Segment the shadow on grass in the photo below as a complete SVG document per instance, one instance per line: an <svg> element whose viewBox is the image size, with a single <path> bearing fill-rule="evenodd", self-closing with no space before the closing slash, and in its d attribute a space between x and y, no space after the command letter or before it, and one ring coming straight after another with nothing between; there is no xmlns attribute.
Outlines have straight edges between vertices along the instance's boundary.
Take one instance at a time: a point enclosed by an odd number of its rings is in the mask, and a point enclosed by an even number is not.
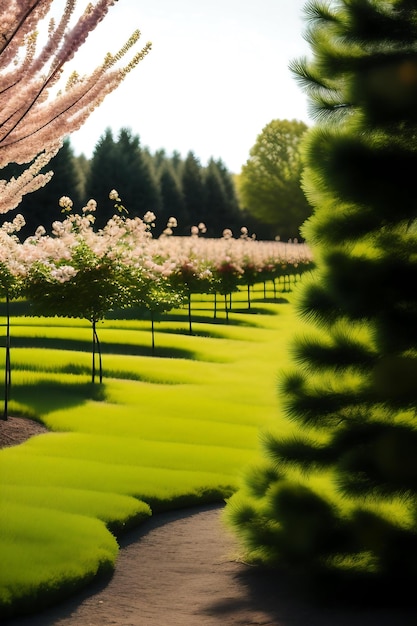
<svg viewBox="0 0 417 626"><path fill-rule="evenodd" d="M289 304L289 300L283 297L276 298L260 297L254 297L250 300L253 302L261 302L267 304ZM271 314L273 313L272 312L268 309L270 313Z"/></svg>
<svg viewBox="0 0 417 626"><path fill-rule="evenodd" d="M229 315L235 313L249 315L261 315L272 316L279 315L279 311L273 310L260 306L255 306L252 304L250 308L246 306L241 308L239 307L233 307L229 313ZM247 321L245 325L250 325ZM234 324L234 319L233 322Z"/></svg>
<svg viewBox="0 0 417 626"><path fill-rule="evenodd" d="M129 370L124 370L106 367L104 363L103 372L103 377L104 381L110 379L127 380L155 384L172 385L183 384L179 381L161 380L155 377ZM72 363L64 366L58 370L60 373L74 375L80 375L91 376L91 368L84 365ZM57 368L54 368L53 372L57 372Z"/></svg>
<svg viewBox="0 0 417 626"><path fill-rule="evenodd" d="M251 326L251 324L245 320L235 318L227 320L224 309L219 308L215 318L212 312L211 315L202 314L198 309L192 313L192 324L200 324L221 325L226 324L230 326ZM159 320L163 323L164 321L169 322L180 322L184 324L184 328L178 328L170 331L184 334L188 332L188 320L186 316L179 314L172 314L164 320ZM158 332L165 332L163 328L158 328ZM237 309L232 309L229 314L237 311Z"/></svg>
<svg viewBox="0 0 417 626"><path fill-rule="evenodd" d="M219 324L212 330L203 329L196 325L200 323L198 319L193 326L192 335L190 335L189 329L169 328L164 328L158 329L158 333L165 335L174 335L199 337L216 338L228 338L227 329L226 323L224 325L226 329L222 333L222 328L223 324ZM194 355L193 358L199 358Z"/></svg>
<svg viewBox="0 0 417 626"><path fill-rule="evenodd" d="M90 400L103 401L106 399L106 390L105 385L78 382L72 384L64 383L54 380L44 380L31 384L25 384L19 383L13 384L12 391L12 399L25 407L36 416L42 416L61 408L71 408L81 405ZM14 411L17 416L19 411ZM23 409L21 413L26 413Z"/></svg>
<svg viewBox="0 0 417 626"><path fill-rule="evenodd" d="M112 354L138 356L155 356L163 358L194 359L195 355L193 351L175 347L170 347L156 346L152 352L152 346L107 342L101 341L101 350L102 354ZM74 339L39 337L31 337L12 337L12 347L51 349L72 351L91 352L91 342ZM4 338L0 343L0 348L4 346Z"/></svg>
<svg viewBox="0 0 417 626"><path fill-rule="evenodd" d="M247 319L237 317L237 315L244 314L260 314L270 316L278 315L280 313L266 308L258 307L251 307L250 309L246 307L239 307L235 305L228 312L228 318L223 308L219 310L216 317L200 315L197 311L192 317L193 335L208 336L216 335L217 330L211 331L207 329L196 328L197 324L205 324L216 329L222 326L226 328L236 327L245 328L254 328L259 326ZM157 333L166 333L182 335L189 335L189 330L188 321L182 316L178 314L170 317L166 322L181 322L184 326L173 328L165 328L161 326L157 328Z"/></svg>

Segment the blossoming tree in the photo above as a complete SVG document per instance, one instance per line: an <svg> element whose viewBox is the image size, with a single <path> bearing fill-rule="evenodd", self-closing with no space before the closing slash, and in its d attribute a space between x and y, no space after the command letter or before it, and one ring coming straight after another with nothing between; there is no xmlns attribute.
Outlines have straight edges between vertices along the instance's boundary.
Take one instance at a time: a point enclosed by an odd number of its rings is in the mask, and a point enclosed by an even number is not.
<svg viewBox="0 0 417 626"><path fill-rule="evenodd" d="M49 22L48 34L43 45L37 46L38 31L54 4L53 0L0 0L1 28L0 51L0 169L9 163L28 164L26 170L19 177L0 181L0 213L5 213L17 207L22 197L47 183L53 173L39 173L60 148L62 138L80 128L94 109L114 90L149 51L151 46L148 42L142 49L132 53L130 60L124 66L120 63L127 53L135 48L141 33L137 29L116 54L108 53L100 65L89 75L81 76L74 71L61 90L63 69L85 42L88 36L105 17L115 0L99 0L94 4L89 2L79 18L73 18L77 0L67 0L57 24L52 17Z"/></svg>
<svg viewBox="0 0 417 626"><path fill-rule="evenodd" d="M80 214L72 213L72 200L64 195L59 201L67 215L64 220L54 222L52 236L47 235L41 227L33 238L27 239L21 248L35 247L38 251L37 259L31 259L24 272L25 295L30 301L35 312L55 316L77 317L86 319L92 324L92 382L95 383L96 369L96 356L99 363L99 379L102 383L102 371L101 350L97 330L97 324L112 307L124 308L130 301L131 265L128 261L133 247L137 248L140 242L147 238L147 224L138 218L128 219L115 214L102 230L93 231L95 205L95 200L90 200ZM120 212L124 209L115 191L116 206ZM141 257L136 256L138 267L142 265ZM25 258L32 256L26 253Z"/></svg>

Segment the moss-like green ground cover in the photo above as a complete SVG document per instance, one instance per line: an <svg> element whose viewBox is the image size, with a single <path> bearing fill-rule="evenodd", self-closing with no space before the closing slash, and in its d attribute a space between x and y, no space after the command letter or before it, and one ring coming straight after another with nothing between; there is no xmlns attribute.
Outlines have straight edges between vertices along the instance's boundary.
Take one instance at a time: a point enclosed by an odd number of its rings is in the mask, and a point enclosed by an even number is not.
<svg viewBox="0 0 417 626"><path fill-rule="evenodd" d="M117 557L117 534L159 510L224 499L237 489L242 469L257 456L259 430L278 417L277 374L288 359L287 343L298 323L285 293L278 302L264 301L260 287L248 311L244 293L235 295L228 324L221 308L214 320L211 298L193 296L193 335L188 334L187 311L181 310L170 312L156 326L156 345L154 357L150 351L151 338L149 321L107 320L98 328L103 350L104 384L90 384L91 332L87 323L63 318L42 319L17 317L12 319L12 353L13 383L10 413L40 420L52 431L16 447L0 450L0 611L5 616L41 607L64 596L102 572L112 569Z"/></svg>

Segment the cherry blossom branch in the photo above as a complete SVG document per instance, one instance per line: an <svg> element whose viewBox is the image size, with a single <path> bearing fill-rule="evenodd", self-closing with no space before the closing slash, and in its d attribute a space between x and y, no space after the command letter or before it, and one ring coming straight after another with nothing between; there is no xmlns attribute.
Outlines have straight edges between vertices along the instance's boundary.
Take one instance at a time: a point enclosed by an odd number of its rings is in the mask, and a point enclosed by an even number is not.
<svg viewBox="0 0 417 626"><path fill-rule="evenodd" d="M42 163L44 167L46 156L52 157L64 137L79 129L93 111L107 95L117 88L127 75L148 53L151 47L149 42L141 49L122 67L114 68L138 42L140 35L137 29L115 55L108 54L100 65L87 76L80 77L73 75L64 90L54 93L63 74L63 70L67 63L72 60L89 35L105 17L116 0L98 0L94 5L90 2L71 28L70 20L74 13L77 0L66 0L65 8L57 27L51 19L47 41L36 56L37 28L41 20L47 16L53 5L53 0L0 0L0 168L10 163L31 163L43 151ZM16 207L24 194L34 190L47 182L48 176L38 174L41 170L32 163L20 179L0 182L0 212L4 213ZM25 55L20 59L19 52L25 50Z"/></svg>

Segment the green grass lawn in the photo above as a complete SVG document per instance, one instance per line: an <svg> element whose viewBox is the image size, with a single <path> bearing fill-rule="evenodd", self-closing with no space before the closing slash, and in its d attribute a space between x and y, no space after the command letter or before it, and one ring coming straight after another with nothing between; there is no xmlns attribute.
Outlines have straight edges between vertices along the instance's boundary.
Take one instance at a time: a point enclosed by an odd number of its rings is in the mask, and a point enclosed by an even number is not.
<svg viewBox="0 0 417 626"><path fill-rule="evenodd" d="M276 382L280 368L288 362L287 344L298 326L288 294L281 294L278 302L265 301L260 285L248 311L245 292L234 295L228 324L221 306L214 320L211 297L193 297L193 336L188 333L187 310L173 311L156 324L155 355L150 355L151 337L149 321L114 319L103 322L98 330L103 350L104 384L91 384L91 331L88 324L79 320L16 317L12 319L12 397L9 414L33 417L45 424L52 432L35 437L19 446L0 450L0 615L6 616L38 608L64 597L102 572L112 570L117 556L117 535L157 511L224 499L237 489L242 470L257 457L259 430L275 422L279 413Z"/></svg>

